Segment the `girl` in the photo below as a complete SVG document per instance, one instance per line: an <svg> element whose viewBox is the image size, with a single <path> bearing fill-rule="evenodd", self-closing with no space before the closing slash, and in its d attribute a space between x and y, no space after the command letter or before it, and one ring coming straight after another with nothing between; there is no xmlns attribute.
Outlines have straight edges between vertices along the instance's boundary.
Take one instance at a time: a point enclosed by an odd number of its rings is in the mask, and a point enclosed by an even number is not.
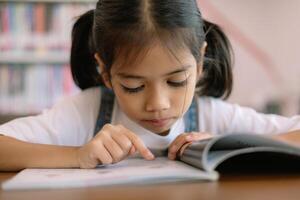
<svg viewBox="0 0 300 200"><path fill-rule="evenodd" d="M168 149L168 158L175 159L183 144L220 134L239 132L250 132L254 134L268 134L284 140L299 142L300 116L289 118L278 116L260 114L251 109L229 104L218 98L226 99L230 95L232 87L232 67L230 45L226 37L218 26L203 20L195 0L100 0L95 9L84 14L75 23L72 34L71 65L73 77L77 85L83 90L80 94L66 99L40 115L15 120L0 126L0 164L0 170L4 171L38 167L57 168L69 167L92 168L99 164L109 164L118 162L137 152L147 160L154 159L153 151Z"/></svg>

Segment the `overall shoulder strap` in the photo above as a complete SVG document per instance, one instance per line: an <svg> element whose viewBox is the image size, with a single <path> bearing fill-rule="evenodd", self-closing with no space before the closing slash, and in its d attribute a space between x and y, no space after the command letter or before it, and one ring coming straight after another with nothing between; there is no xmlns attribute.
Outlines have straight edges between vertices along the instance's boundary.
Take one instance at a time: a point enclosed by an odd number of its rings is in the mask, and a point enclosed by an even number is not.
<svg viewBox="0 0 300 200"><path fill-rule="evenodd" d="M185 113L184 118L185 128L185 132L197 132L199 131L199 127L198 122L199 124L198 115L198 98L196 94L193 99L192 103L189 108L187 112Z"/></svg>
<svg viewBox="0 0 300 200"><path fill-rule="evenodd" d="M98 133L105 124L110 123L111 123L113 110L115 96L112 90L107 88L103 86L100 87L101 91L101 97L99 113L97 118L96 125L94 131L94 136Z"/></svg>

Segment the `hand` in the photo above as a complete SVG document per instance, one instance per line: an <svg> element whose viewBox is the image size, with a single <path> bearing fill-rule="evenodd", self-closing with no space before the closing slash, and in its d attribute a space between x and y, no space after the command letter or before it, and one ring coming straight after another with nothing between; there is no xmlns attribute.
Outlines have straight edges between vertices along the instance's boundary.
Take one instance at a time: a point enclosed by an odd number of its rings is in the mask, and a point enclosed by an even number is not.
<svg viewBox="0 0 300 200"><path fill-rule="evenodd" d="M175 138L175 140L170 144L168 154L168 158L172 160L175 160L177 156L177 155L181 156L185 148L189 146L192 142L201 140L213 137L212 134L203 132L193 132L189 133L185 133L181 134Z"/></svg>
<svg viewBox="0 0 300 200"><path fill-rule="evenodd" d="M295 145L300 145L300 130L297 130L293 131L285 133L275 135L271 135L272 138L285 142Z"/></svg>
<svg viewBox="0 0 300 200"><path fill-rule="evenodd" d="M83 146L78 149L77 155L78 161L80 168L95 168L99 164L109 164L116 163L122 160L138 151L145 159L150 160L154 159L154 156L139 137L121 125L116 125L106 124L93 139Z"/></svg>

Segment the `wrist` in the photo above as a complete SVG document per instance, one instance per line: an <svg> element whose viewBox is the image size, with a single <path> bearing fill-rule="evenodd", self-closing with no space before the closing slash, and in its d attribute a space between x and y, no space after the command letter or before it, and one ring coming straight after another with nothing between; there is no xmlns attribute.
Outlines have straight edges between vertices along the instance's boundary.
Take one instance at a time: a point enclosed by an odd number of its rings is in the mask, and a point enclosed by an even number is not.
<svg viewBox="0 0 300 200"><path fill-rule="evenodd" d="M80 168L79 155L79 151L80 147L75 147L72 149L71 156L71 163L72 167L78 168L79 166Z"/></svg>

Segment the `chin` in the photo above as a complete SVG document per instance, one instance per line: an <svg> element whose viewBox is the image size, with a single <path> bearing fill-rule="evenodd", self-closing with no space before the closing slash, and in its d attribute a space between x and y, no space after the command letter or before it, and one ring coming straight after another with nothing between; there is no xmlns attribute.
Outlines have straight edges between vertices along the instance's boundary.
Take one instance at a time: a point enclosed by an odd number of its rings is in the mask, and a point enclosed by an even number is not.
<svg viewBox="0 0 300 200"><path fill-rule="evenodd" d="M140 124L141 126L150 131L156 134L161 135L166 135L168 134L170 129L172 125L172 124L168 126L162 127L152 127L146 126L142 124Z"/></svg>
<svg viewBox="0 0 300 200"><path fill-rule="evenodd" d="M172 118L167 122L160 124L153 124L148 122L144 120L133 120L141 126L149 131L150 131L159 135L167 135L170 129L175 122L176 122L177 118Z"/></svg>

